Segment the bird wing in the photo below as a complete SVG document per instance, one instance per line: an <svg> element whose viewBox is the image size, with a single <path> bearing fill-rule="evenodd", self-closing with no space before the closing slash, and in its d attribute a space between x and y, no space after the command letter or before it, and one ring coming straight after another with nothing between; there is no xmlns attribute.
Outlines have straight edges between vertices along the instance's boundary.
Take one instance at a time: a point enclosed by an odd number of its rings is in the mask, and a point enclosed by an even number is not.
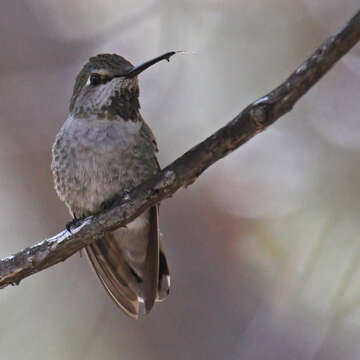
<svg viewBox="0 0 360 360"><path fill-rule="evenodd" d="M131 279L132 274L123 257L122 250L118 247L113 234L109 233L102 238L98 240L86 248L86 252L92 266L100 281L116 304L130 317L137 319L139 315L139 301L136 289L133 288Z"/></svg>
<svg viewBox="0 0 360 360"><path fill-rule="evenodd" d="M157 206L152 206L146 214L148 221L146 226L140 231L130 227L120 229L122 235L119 237L119 231L107 234L101 239L86 247L86 252L91 263L102 284L115 302L127 315L138 320L140 314L139 303L143 301L145 305L145 312L148 313L151 309L158 295L159 281L159 244L158 211ZM137 241L145 241L145 256L143 262L135 261L134 259L139 250L132 245Z"/></svg>

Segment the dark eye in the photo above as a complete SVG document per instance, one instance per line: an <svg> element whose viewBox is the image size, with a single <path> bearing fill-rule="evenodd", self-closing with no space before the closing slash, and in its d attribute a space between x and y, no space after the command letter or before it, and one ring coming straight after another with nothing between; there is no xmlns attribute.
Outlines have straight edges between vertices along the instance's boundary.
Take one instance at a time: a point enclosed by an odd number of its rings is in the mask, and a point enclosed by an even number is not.
<svg viewBox="0 0 360 360"><path fill-rule="evenodd" d="M102 82L102 77L98 74L96 73L94 73L90 75L90 84L94 86L101 84L103 81Z"/></svg>

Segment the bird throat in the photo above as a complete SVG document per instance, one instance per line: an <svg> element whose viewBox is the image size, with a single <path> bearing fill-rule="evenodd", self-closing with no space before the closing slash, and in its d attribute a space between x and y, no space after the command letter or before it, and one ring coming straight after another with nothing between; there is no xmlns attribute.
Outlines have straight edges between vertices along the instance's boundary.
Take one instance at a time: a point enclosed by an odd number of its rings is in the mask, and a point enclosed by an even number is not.
<svg viewBox="0 0 360 360"><path fill-rule="evenodd" d="M120 88L120 90L116 90L113 95L109 97L109 101L101 107L102 113L110 119L115 119L119 116L126 121L131 121L136 122L139 118L139 110L140 106L138 98L139 91L135 94L127 88ZM97 116L101 116L100 114Z"/></svg>
<svg viewBox="0 0 360 360"><path fill-rule="evenodd" d="M111 121L122 120L135 122L140 119L139 108L140 110L139 97L139 88L133 79L116 79L116 78L110 81L112 82L95 89L90 88L88 92L84 94L84 98L79 98L77 104L85 103L79 106L75 106L74 113L75 117L87 118L96 116L97 119L102 120L106 119ZM86 102L82 100L86 97Z"/></svg>

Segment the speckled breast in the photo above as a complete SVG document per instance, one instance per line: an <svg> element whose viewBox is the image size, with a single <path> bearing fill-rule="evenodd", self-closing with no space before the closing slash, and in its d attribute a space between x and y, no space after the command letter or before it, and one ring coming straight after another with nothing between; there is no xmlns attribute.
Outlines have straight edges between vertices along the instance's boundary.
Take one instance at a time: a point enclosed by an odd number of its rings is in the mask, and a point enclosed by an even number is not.
<svg viewBox="0 0 360 360"><path fill-rule="evenodd" d="M65 201L73 215L77 217L86 216L100 210L103 203L141 183L155 173L158 169L154 153L154 146L148 138L142 136L143 121L131 122L120 119L115 121L101 120L95 118L75 118L70 116L59 131L52 149L52 169L54 176L55 188L60 198Z"/></svg>

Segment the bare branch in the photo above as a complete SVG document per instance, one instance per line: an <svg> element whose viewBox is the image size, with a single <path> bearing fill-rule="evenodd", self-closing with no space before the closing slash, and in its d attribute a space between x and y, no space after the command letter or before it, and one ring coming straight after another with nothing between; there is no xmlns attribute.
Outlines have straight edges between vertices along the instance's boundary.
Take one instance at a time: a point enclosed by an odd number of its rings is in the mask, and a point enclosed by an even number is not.
<svg viewBox="0 0 360 360"><path fill-rule="evenodd" d="M343 56L359 41L360 37L360 10L339 32L328 39L283 83L265 96L252 103L224 127L186 153L149 180L134 189L127 195L117 200L112 207L81 222L71 235L66 230L29 248L23 250L0 261L0 287L4 287L10 284L18 284L22 279L64 260L87 245L102 237L104 233L125 225L137 217L147 208L170 196L180 188L194 182L208 167L234 150L270 125L283 115L291 110L295 103Z"/></svg>

